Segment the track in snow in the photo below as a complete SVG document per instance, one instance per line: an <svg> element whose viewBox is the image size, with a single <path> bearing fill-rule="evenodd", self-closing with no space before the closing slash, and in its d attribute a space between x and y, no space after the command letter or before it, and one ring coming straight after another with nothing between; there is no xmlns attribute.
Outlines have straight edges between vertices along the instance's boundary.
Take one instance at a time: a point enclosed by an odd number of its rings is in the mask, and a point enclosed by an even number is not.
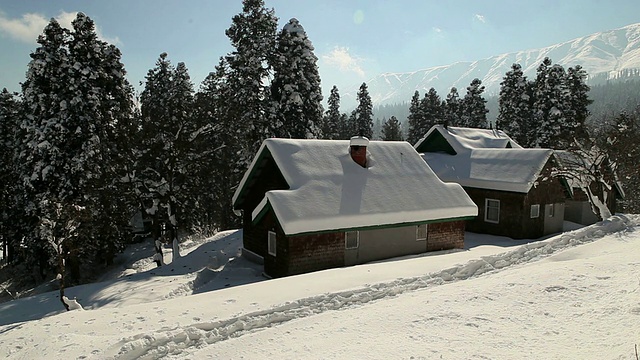
<svg viewBox="0 0 640 360"><path fill-rule="evenodd" d="M554 237L545 241L535 242L523 245L514 250L491 256L487 256L437 272L415 277L399 279L389 282L367 285L359 289L319 295L290 302L268 309L249 313L220 321L193 324L168 330L162 330L152 333L146 333L123 339L108 349L105 355L115 359L156 359L183 354L188 348L199 348L232 338L278 325L292 320L304 318L329 311L347 309L405 293L476 277L489 272L495 272L514 265L530 262L543 258L567 248L594 241L607 235L638 224L638 219L619 215L594 225Z"/></svg>

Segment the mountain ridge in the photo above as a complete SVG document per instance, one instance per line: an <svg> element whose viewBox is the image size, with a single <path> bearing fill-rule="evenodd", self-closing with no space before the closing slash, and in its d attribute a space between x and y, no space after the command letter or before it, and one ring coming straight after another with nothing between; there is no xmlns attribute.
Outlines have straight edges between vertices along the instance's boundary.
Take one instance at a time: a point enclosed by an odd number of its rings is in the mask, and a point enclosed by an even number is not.
<svg viewBox="0 0 640 360"><path fill-rule="evenodd" d="M409 102L416 89L422 95L433 86L443 99L452 87L456 87L462 97L466 92L466 88L474 78L479 78L485 87L485 96L491 96L499 94L500 82L514 63L519 63L528 79L535 77L536 69L546 56L555 64L559 64L566 68L581 65L589 76L588 83L593 84L593 80L605 81L616 77L621 71L640 68L640 22L616 29L599 32L541 48L506 53L475 61L464 61L408 72L389 72L380 74L366 82L369 93L375 106L397 103ZM342 105L348 108L356 107L357 85L342 95Z"/></svg>

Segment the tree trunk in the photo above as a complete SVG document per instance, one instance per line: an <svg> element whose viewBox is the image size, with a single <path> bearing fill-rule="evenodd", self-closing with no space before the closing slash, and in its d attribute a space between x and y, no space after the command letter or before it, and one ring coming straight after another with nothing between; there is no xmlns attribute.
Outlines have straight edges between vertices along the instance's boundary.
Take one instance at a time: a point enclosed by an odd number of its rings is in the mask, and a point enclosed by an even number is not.
<svg viewBox="0 0 640 360"><path fill-rule="evenodd" d="M62 250L60 245L60 252L58 255L58 264L59 276L60 300L67 311L70 311L69 306L64 300L65 294L64 289L65 291L65 280L64 282L65 276L64 274L65 270L65 263L63 255L61 253Z"/></svg>

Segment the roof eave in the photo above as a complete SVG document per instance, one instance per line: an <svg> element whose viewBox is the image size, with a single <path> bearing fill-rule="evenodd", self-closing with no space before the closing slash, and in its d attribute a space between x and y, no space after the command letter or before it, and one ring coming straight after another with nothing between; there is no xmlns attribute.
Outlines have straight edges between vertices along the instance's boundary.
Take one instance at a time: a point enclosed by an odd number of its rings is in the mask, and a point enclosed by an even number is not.
<svg viewBox="0 0 640 360"><path fill-rule="evenodd" d="M287 234L285 230L285 235L290 236L300 236L322 234L351 231L360 231L371 230L384 229L424 224L441 223L445 222L462 221L470 220L474 219L477 215L475 216L466 216L450 218L420 221L399 223L392 224L376 225L365 226L345 228L327 229L312 231L307 231L292 233L288 233Z"/></svg>

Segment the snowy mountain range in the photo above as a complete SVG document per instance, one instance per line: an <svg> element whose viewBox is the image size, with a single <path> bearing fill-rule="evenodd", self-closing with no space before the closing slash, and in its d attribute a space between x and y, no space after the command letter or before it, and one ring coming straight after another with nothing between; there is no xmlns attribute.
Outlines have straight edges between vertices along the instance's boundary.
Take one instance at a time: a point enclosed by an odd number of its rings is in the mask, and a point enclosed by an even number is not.
<svg viewBox="0 0 640 360"><path fill-rule="evenodd" d="M451 87L456 87L462 96L466 88L474 78L479 78L486 87L485 94L489 96L498 94L501 80L514 63L519 63L529 79L535 76L536 69L545 57L549 57L552 61L565 67L570 67L580 64L587 72L591 80L596 79L603 80L614 78L623 70L640 68L640 22L617 29L597 33L543 48L503 54L472 62L458 62L450 65L434 67L407 73L384 73L366 82L374 106L397 103L409 102L416 89L422 95L433 86L443 98L448 93ZM344 93L341 100L344 107L348 109L356 106L356 96L359 84L353 88Z"/></svg>

